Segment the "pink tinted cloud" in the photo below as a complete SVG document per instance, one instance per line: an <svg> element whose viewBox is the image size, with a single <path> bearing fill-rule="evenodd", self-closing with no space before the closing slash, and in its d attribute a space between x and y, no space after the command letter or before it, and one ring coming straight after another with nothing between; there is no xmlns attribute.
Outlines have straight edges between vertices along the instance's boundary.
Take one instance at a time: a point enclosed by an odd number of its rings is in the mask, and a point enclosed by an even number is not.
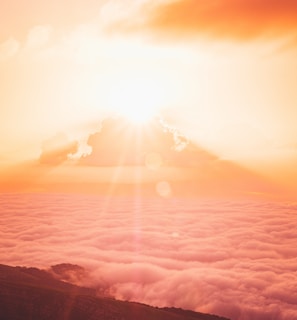
<svg viewBox="0 0 297 320"><path fill-rule="evenodd" d="M65 262L81 265L89 272L84 279L78 279L81 284L97 286L100 292L113 295L117 298L138 301L158 306L173 306L213 313L239 320L247 319L260 320L270 319L291 320L297 317L297 259L296 250L297 206L264 202L237 202L202 200L118 198L109 201L104 197L63 195L4 195L0 197L1 214L0 219L0 251L1 263L42 267L47 268L52 265Z"/></svg>

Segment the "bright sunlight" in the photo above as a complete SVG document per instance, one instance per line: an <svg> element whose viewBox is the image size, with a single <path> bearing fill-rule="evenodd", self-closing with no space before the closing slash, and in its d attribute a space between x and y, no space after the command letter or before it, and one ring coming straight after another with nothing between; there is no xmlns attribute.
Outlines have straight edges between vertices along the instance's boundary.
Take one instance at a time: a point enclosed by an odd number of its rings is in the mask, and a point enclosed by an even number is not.
<svg viewBox="0 0 297 320"><path fill-rule="evenodd" d="M155 115L150 109L142 109L138 108L133 109L132 107L130 108L126 108L119 112L120 115L124 116L127 120L133 124L138 125L143 125L149 122Z"/></svg>
<svg viewBox="0 0 297 320"><path fill-rule="evenodd" d="M156 82L151 78L125 77L124 79L120 79L117 83L113 84L108 98L110 107L113 112L126 118L135 125L142 125L148 122L160 111L164 98L161 86L160 84Z"/></svg>

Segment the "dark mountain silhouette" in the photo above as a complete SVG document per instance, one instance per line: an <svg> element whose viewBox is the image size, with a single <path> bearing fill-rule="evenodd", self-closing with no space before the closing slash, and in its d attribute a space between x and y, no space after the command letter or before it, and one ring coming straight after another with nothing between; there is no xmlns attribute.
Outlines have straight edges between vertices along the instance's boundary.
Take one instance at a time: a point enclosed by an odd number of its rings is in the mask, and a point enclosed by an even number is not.
<svg viewBox="0 0 297 320"><path fill-rule="evenodd" d="M0 320L7 320L81 320L94 319L107 320L216 320L227 320L226 318L174 308L157 308L142 304L116 300L111 298L97 297L93 289L79 287L66 282L55 279L53 275L49 272L35 268L15 267L0 265ZM57 269L65 271L67 264L64 264ZM68 265L72 270L72 266Z"/></svg>

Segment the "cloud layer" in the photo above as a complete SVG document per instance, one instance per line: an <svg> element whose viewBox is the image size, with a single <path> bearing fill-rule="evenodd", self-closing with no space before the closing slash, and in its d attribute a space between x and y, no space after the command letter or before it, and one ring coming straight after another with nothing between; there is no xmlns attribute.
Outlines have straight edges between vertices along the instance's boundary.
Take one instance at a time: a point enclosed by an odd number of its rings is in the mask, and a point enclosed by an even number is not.
<svg viewBox="0 0 297 320"><path fill-rule="evenodd" d="M142 200L138 198L122 198L112 199L90 196L42 195L11 195L0 196L1 213L0 228L1 243L0 250L1 263L13 265L32 265L46 268L52 265L65 262L77 264L86 268L90 274L83 279L82 283L100 288L100 292L113 295L117 298L138 301L158 306L173 306L214 313L239 320L247 319L260 320L270 319L289 320L297 317L297 266L296 247L297 209L296 205L284 205L265 202L244 202L181 200L171 198L167 200Z"/></svg>
<svg viewBox="0 0 297 320"><path fill-rule="evenodd" d="M245 39L249 39L264 35L270 37L296 35L297 27L297 5L296 1L290 0L277 0L273 1L267 0L262 1L252 0L223 0L215 1L189 0L179 0L166 2L158 7L152 16L151 26L155 28L173 33L173 37L177 35L204 35L218 38Z"/></svg>

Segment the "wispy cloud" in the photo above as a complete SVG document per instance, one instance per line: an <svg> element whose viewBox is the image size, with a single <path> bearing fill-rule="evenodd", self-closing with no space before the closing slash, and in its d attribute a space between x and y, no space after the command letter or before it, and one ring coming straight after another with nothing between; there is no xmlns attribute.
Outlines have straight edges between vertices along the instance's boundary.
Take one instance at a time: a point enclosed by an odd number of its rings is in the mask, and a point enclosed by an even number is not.
<svg viewBox="0 0 297 320"><path fill-rule="evenodd" d="M4 62L8 59L16 55L19 50L20 46L19 42L13 38L9 38L9 39L1 43L0 44L0 62L4 61Z"/></svg>
<svg viewBox="0 0 297 320"><path fill-rule="evenodd" d="M74 141L70 141L66 135L62 133L59 133L51 138L43 142L42 149L39 159L40 164L55 166L55 165L59 165L68 160L71 156L78 152L78 142Z"/></svg>
<svg viewBox="0 0 297 320"><path fill-rule="evenodd" d="M28 32L27 39L25 45L25 49L26 51L35 50L43 47L47 45L47 44L50 39L53 29L51 26L47 25L39 25L34 27Z"/></svg>

